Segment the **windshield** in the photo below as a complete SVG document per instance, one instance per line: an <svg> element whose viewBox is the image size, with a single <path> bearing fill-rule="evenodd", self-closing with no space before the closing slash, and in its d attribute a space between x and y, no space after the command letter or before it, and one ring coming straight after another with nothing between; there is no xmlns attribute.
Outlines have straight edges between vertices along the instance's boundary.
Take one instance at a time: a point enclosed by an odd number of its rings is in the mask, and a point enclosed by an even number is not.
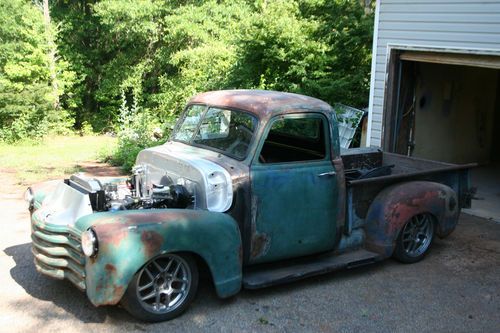
<svg viewBox="0 0 500 333"><path fill-rule="evenodd" d="M207 111L207 106L203 105L192 105L187 108L181 121L178 125L173 135L174 140L181 141L186 143L209 148L223 153L240 160L244 159L247 155L248 151L257 123L257 119L253 116L244 112L214 107L209 107Z"/></svg>

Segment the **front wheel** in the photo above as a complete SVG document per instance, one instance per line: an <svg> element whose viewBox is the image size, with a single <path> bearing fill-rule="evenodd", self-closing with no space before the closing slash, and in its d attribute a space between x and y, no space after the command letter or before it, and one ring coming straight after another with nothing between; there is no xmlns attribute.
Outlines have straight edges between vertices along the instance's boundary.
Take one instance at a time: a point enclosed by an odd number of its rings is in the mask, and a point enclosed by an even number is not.
<svg viewBox="0 0 500 333"><path fill-rule="evenodd" d="M426 213L413 216L404 226L399 235L396 242L396 247L393 256L398 260L405 263L412 263L420 261L427 253L430 248L434 238L435 224L434 218L431 214Z"/></svg>
<svg viewBox="0 0 500 333"><path fill-rule="evenodd" d="M129 286L122 300L122 304L126 310L134 316L145 321L156 322L168 320L175 318L185 311L194 298L197 290L199 277L196 263L192 256L185 254L167 254L155 258L151 260L140 270L136 273Z"/></svg>

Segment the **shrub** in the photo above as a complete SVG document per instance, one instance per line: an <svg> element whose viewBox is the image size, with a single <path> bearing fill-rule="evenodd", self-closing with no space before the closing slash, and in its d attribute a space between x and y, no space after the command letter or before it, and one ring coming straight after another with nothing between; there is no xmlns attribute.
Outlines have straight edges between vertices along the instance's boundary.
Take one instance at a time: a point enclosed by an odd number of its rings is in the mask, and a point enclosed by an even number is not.
<svg viewBox="0 0 500 333"><path fill-rule="evenodd" d="M124 92L122 90L122 104L119 113L120 126L118 132L118 147L109 160L112 164L120 166L126 171L130 171L134 164L137 156L140 151L146 148L164 143L166 139L162 139L163 136L160 129L160 124L148 109L139 107L137 93L131 97L132 101L129 106Z"/></svg>

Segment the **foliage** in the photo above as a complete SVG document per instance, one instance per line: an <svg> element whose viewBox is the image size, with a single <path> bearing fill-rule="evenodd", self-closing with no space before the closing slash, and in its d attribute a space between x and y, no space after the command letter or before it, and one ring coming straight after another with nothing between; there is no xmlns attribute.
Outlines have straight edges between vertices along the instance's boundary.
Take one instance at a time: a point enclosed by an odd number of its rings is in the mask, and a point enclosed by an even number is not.
<svg viewBox="0 0 500 333"><path fill-rule="evenodd" d="M222 1L178 1L146 0L142 1L118 0L84 0L76 2L58 0L53 7L53 15L60 25L59 42L61 53L69 62L80 78L74 90L75 119L78 128L85 119L97 130L116 128L121 100L121 91L130 100L132 95L136 96L138 105L149 112L162 123L171 122L176 118L189 98L197 92L228 88L264 88L304 93L321 98L331 103L338 102L359 106L366 106L370 57L372 15L366 15L358 1L338 0L252 1L248 0Z"/></svg>
<svg viewBox="0 0 500 333"><path fill-rule="evenodd" d="M10 141L31 136L38 136L44 134L45 129L44 122L46 114L50 112L50 89L47 85L48 77L48 71L46 53L44 46L43 19L40 12L25 2L20 0L7 1L1 0L0 4L0 37L2 41L0 47L0 139Z"/></svg>
<svg viewBox="0 0 500 333"><path fill-rule="evenodd" d="M120 128L118 134L118 144L114 153L108 161L115 165L121 166L125 171L129 171L135 163L135 159L138 153L145 148L160 144L164 142L161 138L161 131L159 128L159 122L151 114L147 109L142 110L138 105L135 96L132 100L132 105L127 105L127 101L123 92L122 94L122 104L120 108Z"/></svg>
<svg viewBox="0 0 500 333"><path fill-rule="evenodd" d="M56 38L60 109L57 113L52 106L47 65L47 44L40 10L27 0L1 0L0 31L3 42L0 46L0 139L8 137L15 139L37 132L42 135L57 124L74 122L74 127L80 131L118 132L120 144L116 161L128 165L140 147L157 143L150 140L153 128L159 127L166 134L190 97L201 91L237 88L249 89L256 88L296 92L317 97L333 104L338 102L359 107L367 106L373 16L367 13L357 0L176 0L172 1L154 0L135 1L131 0L50 0L50 8ZM133 117L133 121L124 124L124 106ZM130 137L130 131L140 134L140 138Z"/></svg>
<svg viewBox="0 0 500 333"><path fill-rule="evenodd" d="M21 0L0 0L0 57L0 141L14 141L25 138L34 138L42 136L50 132L64 132L72 123L65 110L54 108L54 99L59 96L54 96L49 85L48 41L41 10L28 2ZM65 89L69 86L72 79L72 73L65 70L66 63L62 62L56 65L61 73L61 88Z"/></svg>

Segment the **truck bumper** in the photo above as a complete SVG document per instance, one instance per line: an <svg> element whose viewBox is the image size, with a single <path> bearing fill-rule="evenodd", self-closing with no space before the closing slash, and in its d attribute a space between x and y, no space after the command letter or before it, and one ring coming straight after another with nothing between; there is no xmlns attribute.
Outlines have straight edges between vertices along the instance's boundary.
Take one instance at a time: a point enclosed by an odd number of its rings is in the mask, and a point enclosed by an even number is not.
<svg viewBox="0 0 500 333"><path fill-rule="evenodd" d="M32 252L34 256L34 263L38 272L53 278L62 280L66 279L72 282L78 288L83 291L86 289L85 278L85 258L81 248L80 239L81 232L75 228L70 226L52 225L43 221L35 209L31 217L31 224Z"/></svg>

